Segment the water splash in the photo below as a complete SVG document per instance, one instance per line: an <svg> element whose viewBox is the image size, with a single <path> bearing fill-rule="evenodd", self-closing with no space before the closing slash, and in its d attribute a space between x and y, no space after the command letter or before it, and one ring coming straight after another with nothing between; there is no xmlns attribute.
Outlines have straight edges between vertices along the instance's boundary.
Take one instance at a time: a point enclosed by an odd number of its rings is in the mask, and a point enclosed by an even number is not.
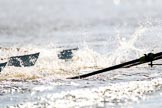
<svg viewBox="0 0 162 108"><path fill-rule="evenodd" d="M120 34L117 34L117 38L119 43L118 48L114 51L112 53L112 58L110 58L111 60L109 61L114 61L111 63L116 63L114 64L124 62L131 59L134 59L141 56L141 54L144 54L145 50L146 49L140 49L135 46L135 45L138 40L138 38L140 38L141 37L143 33L147 31L147 28L142 26L141 26L137 28L135 32L131 35L130 39L128 39L125 37L120 36Z"/></svg>

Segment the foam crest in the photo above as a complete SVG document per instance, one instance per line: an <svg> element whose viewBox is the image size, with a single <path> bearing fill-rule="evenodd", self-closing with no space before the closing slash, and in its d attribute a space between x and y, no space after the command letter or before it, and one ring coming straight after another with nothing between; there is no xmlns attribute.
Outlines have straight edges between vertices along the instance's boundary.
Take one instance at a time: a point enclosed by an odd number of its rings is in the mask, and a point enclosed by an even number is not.
<svg viewBox="0 0 162 108"><path fill-rule="evenodd" d="M104 55L100 55L102 54L98 53L92 49L91 49L87 47L85 48L84 48L80 50L75 53L74 52L73 62L72 64L76 66L75 67L81 68L85 69L83 68L93 68L91 69L96 68L101 68L105 67L107 61L107 57Z"/></svg>

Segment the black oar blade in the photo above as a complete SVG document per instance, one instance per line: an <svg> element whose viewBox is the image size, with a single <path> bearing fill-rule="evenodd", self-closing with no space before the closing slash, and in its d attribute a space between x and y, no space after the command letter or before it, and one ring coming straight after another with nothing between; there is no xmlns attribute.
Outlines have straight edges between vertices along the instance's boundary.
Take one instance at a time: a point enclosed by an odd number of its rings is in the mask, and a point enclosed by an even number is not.
<svg viewBox="0 0 162 108"><path fill-rule="evenodd" d="M3 63L0 63L0 73L2 71L5 66L6 66L7 62Z"/></svg>
<svg viewBox="0 0 162 108"><path fill-rule="evenodd" d="M74 48L72 49L67 49L62 51L58 54L58 58L61 59L66 59L64 60L71 59L73 56L73 51L78 50L78 48Z"/></svg>
<svg viewBox="0 0 162 108"><path fill-rule="evenodd" d="M33 66L36 62L39 56L39 53L35 53L35 54L24 55L20 56L16 56L10 57L8 62L8 66L22 67L26 67Z"/></svg>

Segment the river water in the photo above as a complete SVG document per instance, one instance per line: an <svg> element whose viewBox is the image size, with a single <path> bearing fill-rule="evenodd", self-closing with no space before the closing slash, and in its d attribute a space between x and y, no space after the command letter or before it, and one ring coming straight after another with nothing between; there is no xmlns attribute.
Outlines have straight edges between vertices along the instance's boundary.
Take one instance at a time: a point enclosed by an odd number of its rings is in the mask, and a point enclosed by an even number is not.
<svg viewBox="0 0 162 108"><path fill-rule="evenodd" d="M160 0L11 0L0 0L0 48L1 62L7 61L9 57L14 56L39 52L41 53L34 67L13 67L6 66L0 74L0 107L4 108L74 108L78 107L85 108L153 108L162 108L162 66L156 66L150 67L146 64L129 68L120 69L107 72L83 79L74 80L65 78L100 69L141 57L145 54L150 52L154 53L162 51L162 30L161 32L162 24L162 1ZM65 49L69 49L72 48L80 48L76 51L73 51L73 58L69 60L62 60L58 58L59 52ZM155 63L162 63L160 60Z"/></svg>

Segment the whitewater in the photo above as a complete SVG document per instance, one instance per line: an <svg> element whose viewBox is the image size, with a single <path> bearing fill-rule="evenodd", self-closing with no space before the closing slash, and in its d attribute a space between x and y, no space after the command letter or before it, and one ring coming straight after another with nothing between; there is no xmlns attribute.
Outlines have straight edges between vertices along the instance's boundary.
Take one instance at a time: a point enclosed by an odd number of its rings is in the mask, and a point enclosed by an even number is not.
<svg viewBox="0 0 162 108"><path fill-rule="evenodd" d="M8 61L9 57L40 52L40 55L35 65L31 67L20 67L6 66L0 73L0 108L154 108L162 108L162 66L155 66L151 67L145 64L129 68L122 68L117 70L111 71L96 75L83 79L68 79L66 78L105 68L131 60L136 59L147 53L156 53L162 51L162 12L162 0L11 0L0 0L0 62L2 63ZM63 60L58 58L58 55L63 49L79 48L73 52L73 57L68 60ZM162 60L159 60L154 63L162 63Z"/></svg>

